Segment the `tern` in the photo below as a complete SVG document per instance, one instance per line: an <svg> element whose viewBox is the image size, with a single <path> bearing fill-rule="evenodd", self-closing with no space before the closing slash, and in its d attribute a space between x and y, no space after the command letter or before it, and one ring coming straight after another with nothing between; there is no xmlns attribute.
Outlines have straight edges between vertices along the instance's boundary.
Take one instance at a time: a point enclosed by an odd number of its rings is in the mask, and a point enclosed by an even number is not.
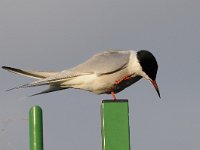
<svg viewBox="0 0 200 150"><path fill-rule="evenodd" d="M133 50L109 50L96 54L81 64L69 69L58 72L50 72L40 71L24 70L16 68L6 66L2 66L2 68L11 72L28 77L38 79L31 83L22 85L8 90L31 87L46 85L50 85L48 89L39 93L30 96L33 96L65 89L71 88L80 89L92 92L98 94L112 94L115 101L116 99L115 94L123 90L136 82L142 78L150 81L154 87L157 93L160 98L160 94L158 86L156 82L156 78L158 67L156 59L150 51L144 50L135 51Z"/></svg>

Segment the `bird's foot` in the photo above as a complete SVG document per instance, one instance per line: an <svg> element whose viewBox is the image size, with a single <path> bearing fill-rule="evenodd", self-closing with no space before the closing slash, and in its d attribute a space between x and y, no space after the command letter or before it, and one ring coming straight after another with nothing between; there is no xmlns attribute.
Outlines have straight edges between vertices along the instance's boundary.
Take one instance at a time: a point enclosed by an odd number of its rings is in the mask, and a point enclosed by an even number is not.
<svg viewBox="0 0 200 150"><path fill-rule="evenodd" d="M115 101L117 100L114 92L111 92L114 102Z"/></svg>

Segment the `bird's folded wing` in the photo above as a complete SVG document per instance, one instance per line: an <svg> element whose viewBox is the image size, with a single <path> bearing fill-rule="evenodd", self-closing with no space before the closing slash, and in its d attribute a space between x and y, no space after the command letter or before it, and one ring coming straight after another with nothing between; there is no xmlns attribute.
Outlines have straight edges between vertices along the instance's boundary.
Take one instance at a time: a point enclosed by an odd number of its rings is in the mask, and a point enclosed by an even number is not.
<svg viewBox="0 0 200 150"><path fill-rule="evenodd" d="M39 79L46 78L53 75L57 73L58 72L48 72L38 71L24 70L12 67L4 66L1 67L6 70L14 73L17 74L33 78Z"/></svg>
<svg viewBox="0 0 200 150"><path fill-rule="evenodd" d="M95 55L89 59L85 62L71 69L73 71L78 72L91 73L95 73L98 75L107 74L118 71L127 66L129 62L130 52L131 51L106 51Z"/></svg>

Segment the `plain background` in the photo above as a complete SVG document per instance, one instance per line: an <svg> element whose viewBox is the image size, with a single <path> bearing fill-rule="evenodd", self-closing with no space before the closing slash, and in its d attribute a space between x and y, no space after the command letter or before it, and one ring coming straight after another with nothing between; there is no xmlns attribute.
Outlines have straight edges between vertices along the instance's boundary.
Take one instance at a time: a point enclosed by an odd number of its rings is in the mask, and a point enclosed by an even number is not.
<svg viewBox="0 0 200 150"><path fill-rule="evenodd" d="M60 71L74 66L84 61L95 53L110 49L121 49L125 50L132 49L136 50L147 49L151 51L155 56L159 64L159 68L157 76L157 80L160 90L162 99L159 99L152 85L147 81L143 79L138 82L134 85L117 94L117 98L129 99L131 138L131 148L134 150L200 150L200 118L199 82L200 72L199 68L200 60L200 1L196 0L101 0L33 0L1 0L0 5L0 65L6 65L26 69L37 70ZM34 88L16 90L9 92L5 92L5 90L34 80L12 74L1 69L0 75L0 149L5 150L29 150L28 112L30 107L34 105L39 105L43 108L44 116L44 148L47 150L64 149L75 150L101 150L101 126L100 107L102 99L111 99L111 95L102 95L98 96L92 93L71 89L44 95L27 98L25 97L47 88L46 86Z"/></svg>

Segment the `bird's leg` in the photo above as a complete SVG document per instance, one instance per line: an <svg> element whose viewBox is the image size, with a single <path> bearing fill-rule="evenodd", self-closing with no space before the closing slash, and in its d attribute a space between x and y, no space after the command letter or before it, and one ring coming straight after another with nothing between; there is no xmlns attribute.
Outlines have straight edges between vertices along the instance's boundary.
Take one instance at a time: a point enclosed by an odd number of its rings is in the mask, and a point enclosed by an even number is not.
<svg viewBox="0 0 200 150"><path fill-rule="evenodd" d="M128 75L116 81L115 80L115 85L117 85L121 83L121 82L125 80L129 80L133 74L129 74L131 75ZM116 101L117 100L114 92L113 91L111 92L113 99L114 97L114 101Z"/></svg>
<svg viewBox="0 0 200 150"><path fill-rule="evenodd" d="M122 81L127 80L131 78L132 74L130 75L128 75L120 79L115 82L116 85L120 84Z"/></svg>
<svg viewBox="0 0 200 150"><path fill-rule="evenodd" d="M111 92L112 96L114 101L116 101L116 97L114 92Z"/></svg>

